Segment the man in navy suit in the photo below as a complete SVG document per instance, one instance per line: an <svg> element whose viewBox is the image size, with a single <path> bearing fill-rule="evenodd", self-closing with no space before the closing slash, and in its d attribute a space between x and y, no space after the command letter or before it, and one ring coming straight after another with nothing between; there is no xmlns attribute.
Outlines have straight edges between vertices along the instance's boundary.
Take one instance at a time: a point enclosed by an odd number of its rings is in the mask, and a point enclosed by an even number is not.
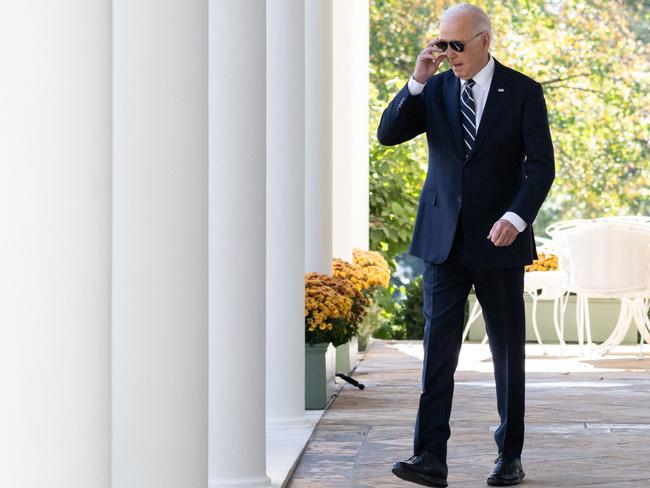
<svg viewBox="0 0 650 488"><path fill-rule="evenodd" d="M525 325L523 294L524 266L537 257L532 224L554 180L554 156L542 86L532 79L499 63L488 53L492 36L490 18L476 6L461 4L446 10L440 20L440 37L431 41L418 55L413 75L384 111L376 136L381 144L394 146L426 132L429 153L428 170L421 194L409 253L423 259L425 266L423 279L425 324L422 387L414 434L414 456L393 465L393 473L403 479L429 486L447 486L447 445L455 372L461 345L465 303L472 284L483 310L493 360L500 424L494 435L498 450L496 465L486 482L497 486L518 484L525 477L520 458L524 441ZM444 59L452 69L436 74Z"/></svg>

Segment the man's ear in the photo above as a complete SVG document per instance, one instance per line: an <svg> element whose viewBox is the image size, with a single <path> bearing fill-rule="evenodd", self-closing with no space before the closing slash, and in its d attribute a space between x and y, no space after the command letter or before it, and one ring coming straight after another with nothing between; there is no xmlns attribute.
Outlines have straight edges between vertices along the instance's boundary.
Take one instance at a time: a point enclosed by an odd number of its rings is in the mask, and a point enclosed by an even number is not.
<svg viewBox="0 0 650 488"><path fill-rule="evenodd" d="M484 32L481 39L482 41L483 49L484 51L488 51L490 47L491 43L490 33L488 32Z"/></svg>

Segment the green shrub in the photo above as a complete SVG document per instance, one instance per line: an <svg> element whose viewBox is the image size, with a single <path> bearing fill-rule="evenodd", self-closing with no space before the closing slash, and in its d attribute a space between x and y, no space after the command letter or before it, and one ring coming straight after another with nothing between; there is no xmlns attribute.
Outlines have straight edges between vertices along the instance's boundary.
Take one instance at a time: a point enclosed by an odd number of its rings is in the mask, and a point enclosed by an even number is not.
<svg viewBox="0 0 650 488"><path fill-rule="evenodd" d="M401 303L395 316L395 325L399 326L403 333L404 339L413 340L423 340L425 321L423 313L423 299L422 276L418 276L406 286L406 299Z"/></svg>
<svg viewBox="0 0 650 488"><path fill-rule="evenodd" d="M380 329L373 333L373 337L384 339L391 339L398 340L402 339L411 340L422 340L424 335L425 320L423 312L423 293L422 276L418 276L405 287L405 292L406 298L402 301L396 304L396 308L392 321L384 323ZM469 314L469 301L465 304L463 328L467 322Z"/></svg>
<svg viewBox="0 0 650 488"><path fill-rule="evenodd" d="M385 314L377 298L371 300L371 303L367 309L367 313L359 326L358 339L358 343L359 351L366 351L368 340L371 335L376 336L376 332L381 329L387 321ZM376 295L382 293L379 290Z"/></svg>

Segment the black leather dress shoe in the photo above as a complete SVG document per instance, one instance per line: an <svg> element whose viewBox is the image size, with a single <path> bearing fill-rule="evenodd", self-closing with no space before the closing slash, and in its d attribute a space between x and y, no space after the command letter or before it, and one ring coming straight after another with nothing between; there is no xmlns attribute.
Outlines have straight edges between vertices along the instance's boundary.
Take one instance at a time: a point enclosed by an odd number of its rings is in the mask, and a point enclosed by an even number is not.
<svg viewBox="0 0 650 488"><path fill-rule="evenodd" d="M511 461L506 461L501 453L495 461L496 465L493 471L487 479L487 484L491 486L507 486L519 484L525 476L520 459L519 457Z"/></svg>
<svg viewBox="0 0 650 488"><path fill-rule="evenodd" d="M447 465L437 459L435 455L427 451L423 451L417 455L415 455L405 461L400 461L393 464L392 472L398 477L404 480L432 487L447 487Z"/></svg>

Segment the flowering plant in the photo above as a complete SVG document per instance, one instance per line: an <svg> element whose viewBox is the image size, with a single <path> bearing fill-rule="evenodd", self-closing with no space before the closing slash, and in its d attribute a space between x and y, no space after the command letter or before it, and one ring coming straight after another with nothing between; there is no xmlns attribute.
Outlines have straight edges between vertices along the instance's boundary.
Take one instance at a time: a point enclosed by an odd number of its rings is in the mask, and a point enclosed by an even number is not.
<svg viewBox="0 0 650 488"><path fill-rule="evenodd" d="M357 334L359 325L363 320L371 303L375 291L380 287L387 287L390 276L388 265L385 260L379 253L353 249L353 264L337 258L332 261L332 276L314 272L305 274L305 313L306 343L311 344L330 341L334 346L344 344Z"/></svg>
<svg viewBox="0 0 650 488"><path fill-rule="evenodd" d="M332 273L334 277L344 280L345 284L343 291L347 297L352 300L352 306L350 311L346 318L350 336L348 340L358 332L358 327L366 314L366 310L371 302L371 292L366 274L361 267L337 258L334 258L332 265Z"/></svg>
<svg viewBox="0 0 650 488"><path fill-rule="evenodd" d="M306 342L310 344L329 342L336 346L347 342L347 322L351 313L353 301L347 294L346 289L349 285L342 279L318 273L312 272L305 275L305 312Z"/></svg>
<svg viewBox="0 0 650 488"><path fill-rule="evenodd" d="M558 256L550 253L546 254L542 252L538 252L538 259L533 261L534 262L530 265L525 266L525 271L529 272L532 271L553 271L559 269L558 262Z"/></svg>
<svg viewBox="0 0 650 488"><path fill-rule="evenodd" d="M360 268L361 268L366 278L366 286L374 291L380 287L387 288L389 284L390 276L390 272L388 264L385 259L380 253L373 251L367 251L357 248L353 248L353 263Z"/></svg>

